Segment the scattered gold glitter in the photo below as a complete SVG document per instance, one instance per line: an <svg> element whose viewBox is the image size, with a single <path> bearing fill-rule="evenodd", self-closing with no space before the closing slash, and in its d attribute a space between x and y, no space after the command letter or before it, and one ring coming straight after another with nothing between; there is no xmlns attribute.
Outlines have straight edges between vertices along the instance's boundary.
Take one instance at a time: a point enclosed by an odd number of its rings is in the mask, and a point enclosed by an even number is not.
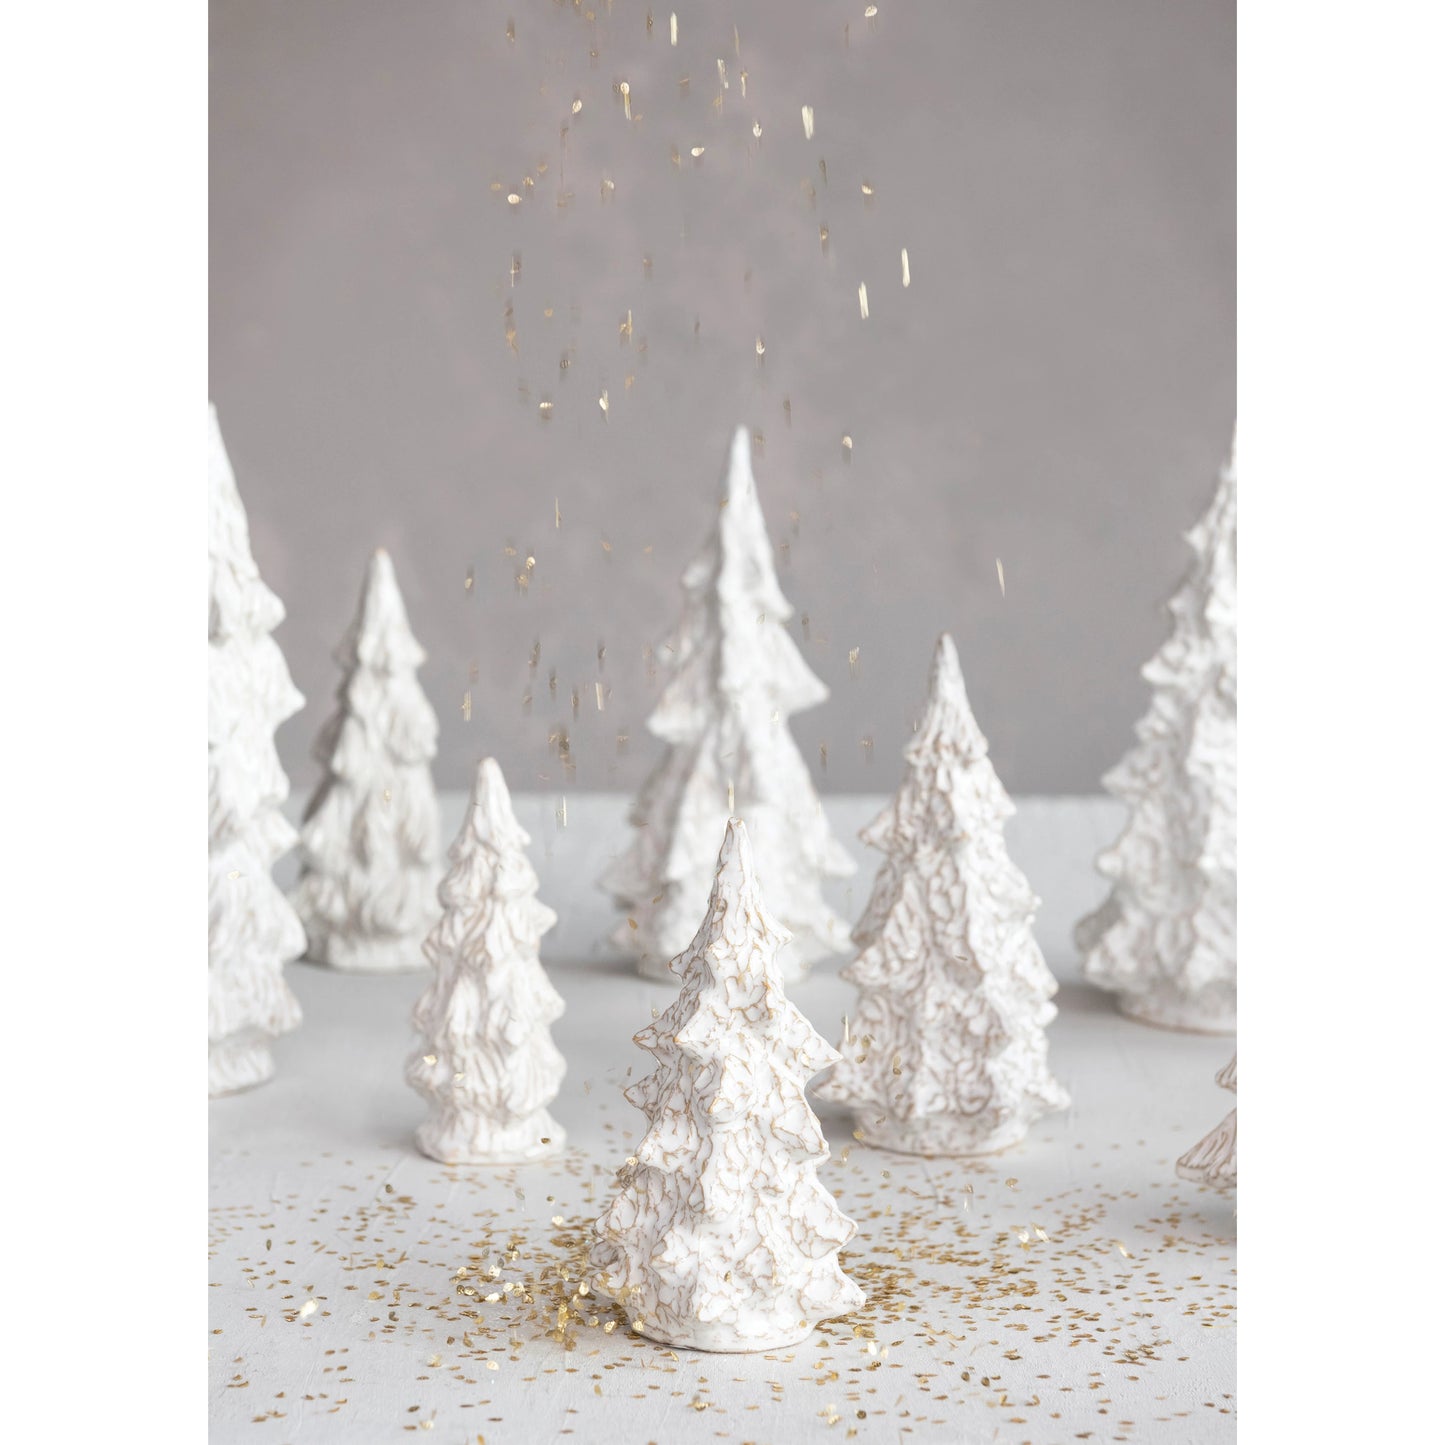
<svg viewBox="0 0 1445 1445"><path fill-rule="evenodd" d="M731 815L735 809L735 794L734 783L730 780L728 784L728 809Z"/></svg>
<svg viewBox="0 0 1445 1445"><path fill-rule="evenodd" d="M472 696L469 689L464 694L462 702L462 714L464 721L470 721L472 713Z"/></svg>
<svg viewBox="0 0 1445 1445"><path fill-rule="evenodd" d="M582 106L582 100L579 96L574 99L571 106L571 110L574 115L580 113Z"/></svg>
<svg viewBox="0 0 1445 1445"><path fill-rule="evenodd" d="M705 147L699 145L691 148L691 155L695 158L701 158L705 152Z"/></svg>
<svg viewBox="0 0 1445 1445"><path fill-rule="evenodd" d="M908 252L906 248L901 249L901 263L902 285L905 289L909 287L911 279Z"/></svg>
<svg viewBox="0 0 1445 1445"><path fill-rule="evenodd" d="M509 18L506 28L506 37L509 42L515 41L515 25L513 20Z"/></svg>
<svg viewBox="0 0 1445 1445"><path fill-rule="evenodd" d="M763 337L759 335L756 340L755 347L756 353L759 358L763 357L765 353L765 345Z"/></svg>
<svg viewBox="0 0 1445 1445"><path fill-rule="evenodd" d="M822 249L826 251L828 245L829 235L829 231L826 224L820 224L819 230L820 244Z"/></svg>
<svg viewBox="0 0 1445 1445"><path fill-rule="evenodd" d="M609 403L608 392L604 388L599 399L599 407L605 418L609 410Z"/></svg>
<svg viewBox="0 0 1445 1445"><path fill-rule="evenodd" d="M996 566L1001 595L1006 596L1004 573L1001 559L996 558Z"/></svg>
<svg viewBox="0 0 1445 1445"><path fill-rule="evenodd" d="M561 520L560 509L560 498L554 499L554 528L560 529Z"/></svg>
<svg viewBox="0 0 1445 1445"><path fill-rule="evenodd" d="M812 140L814 133L814 111L811 105L802 105L801 112L805 139Z"/></svg>
<svg viewBox="0 0 1445 1445"><path fill-rule="evenodd" d="M670 42L673 47L676 47L678 43L678 20L675 12L670 15Z"/></svg>
<svg viewBox="0 0 1445 1445"><path fill-rule="evenodd" d="M878 6L871 4L864 9L864 18L871 19L878 15Z"/></svg>
<svg viewBox="0 0 1445 1445"><path fill-rule="evenodd" d="M845 434L842 439L842 446L845 453L851 453L854 445L851 435Z"/></svg>
<svg viewBox="0 0 1445 1445"><path fill-rule="evenodd" d="M860 319L868 320L869 314L867 288L865 283L860 283L858 289L858 298L860 314Z"/></svg>
<svg viewBox="0 0 1445 1445"><path fill-rule="evenodd" d="M625 118L630 121L632 117L630 98L630 83L624 80L620 82L619 89L623 100L624 114Z"/></svg>
<svg viewBox="0 0 1445 1445"><path fill-rule="evenodd" d="M860 674L859 662L860 648L855 647L849 650L848 659L850 678L857 679Z"/></svg>
<svg viewBox="0 0 1445 1445"><path fill-rule="evenodd" d="M315 1313L318 1308L317 1301L313 1298L308 1298L302 1305L298 1312L298 1318L303 1319L308 1318L311 1314Z"/></svg>
<svg viewBox="0 0 1445 1445"><path fill-rule="evenodd" d="M1006 1187L1012 1190L1017 1190L1019 1187L1019 1180L1014 1177L1010 1177L1005 1180Z"/></svg>
<svg viewBox="0 0 1445 1445"><path fill-rule="evenodd" d="M544 400L539 403L539 412L544 419L550 419L553 409L553 402L549 400Z"/></svg>
<svg viewBox="0 0 1445 1445"><path fill-rule="evenodd" d="M718 77L723 89L728 89L729 87L725 62L722 58L717 58Z"/></svg>
<svg viewBox="0 0 1445 1445"><path fill-rule="evenodd" d="M752 132L755 138L760 138L762 133L762 128L759 122L755 121L752 128Z"/></svg>
<svg viewBox="0 0 1445 1445"><path fill-rule="evenodd" d="M605 710L603 683L600 681L595 682L596 707L599 712Z"/></svg>
<svg viewBox="0 0 1445 1445"><path fill-rule="evenodd" d="M509 204L515 207L520 205L521 198L519 194L513 192L508 195L507 199Z"/></svg>
<svg viewBox="0 0 1445 1445"><path fill-rule="evenodd" d="M870 182L864 181L861 186L862 196L871 198L874 194L874 190Z"/></svg>

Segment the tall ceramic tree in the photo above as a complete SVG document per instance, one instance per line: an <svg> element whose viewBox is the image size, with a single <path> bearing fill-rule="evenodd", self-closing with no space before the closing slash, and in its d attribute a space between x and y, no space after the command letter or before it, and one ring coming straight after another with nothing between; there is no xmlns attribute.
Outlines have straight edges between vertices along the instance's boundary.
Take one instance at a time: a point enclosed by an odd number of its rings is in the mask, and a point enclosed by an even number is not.
<svg viewBox="0 0 1445 1445"><path fill-rule="evenodd" d="M1176 1171L1182 1178L1220 1188L1231 1188L1237 1184L1237 1148L1236 1144L1237 1110L1232 1108L1221 1124L1185 1153L1177 1162ZM1237 1055L1216 1076L1216 1083L1233 1093L1237 1088Z"/></svg>
<svg viewBox="0 0 1445 1445"><path fill-rule="evenodd" d="M431 1104L431 1115L417 1133L419 1148L446 1163L528 1162L560 1151L566 1136L548 1111L566 1070L549 1029L565 1008L539 962L539 940L557 922L555 913L536 899L538 879L524 852L531 839L517 822L500 766L490 757L479 764L467 817L449 852L451 866L438 891L444 912L425 942L425 954L435 973L414 1010L414 1025L422 1041L405 1068L408 1082Z"/></svg>
<svg viewBox="0 0 1445 1445"><path fill-rule="evenodd" d="M296 914L272 878L272 866L295 842L295 833L280 811L290 789L274 744L275 727L302 708L303 698L292 682L282 653L270 634L285 616L280 601L261 579L251 551L246 517L213 406L210 410L208 748L209 807L209 1093L226 1094L263 1082L275 1072L269 1040L300 1023L300 1007L284 980L283 966L303 953L306 938Z"/></svg>
<svg viewBox="0 0 1445 1445"><path fill-rule="evenodd" d="M1236 1011L1236 472L1232 456L1221 473L1216 494L1203 519L1186 535L1195 560L1171 602L1172 635L1142 672L1155 689L1147 713L1137 726L1138 743L1104 779L1105 787L1131 809L1123 834L1097 861L1112 887L1104 904L1075 928L1085 975L1091 982L1115 992L1124 1011L1154 1025L1216 1033L1234 1031Z"/></svg>
<svg viewBox="0 0 1445 1445"><path fill-rule="evenodd" d="M906 776L893 801L860 835L886 855L864 915L853 935L860 952L842 974L861 990L854 1021L841 1047L842 1060L818 1093L854 1108L860 1138L882 1147L926 1155L991 1153L1017 1142L1040 1114L1068 1107L1069 1097L1049 1072L1045 1027L1057 1012L1050 1000L1057 989L1030 927L1039 902L1004 848L1003 825L1015 811L987 756L987 742L970 710L953 641L943 633L934 654L927 706L918 732L905 749Z"/></svg>
<svg viewBox="0 0 1445 1445"><path fill-rule="evenodd" d="M836 1252L856 1231L816 1174L830 1150L805 1095L806 1081L838 1056L786 997L776 954L790 938L764 904L745 826L729 819L704 920L690 946L671 963L682 990L672 1006L634 1039L657 1060L654 1071L625 1094L647 1117L647 1131L618 1177L618 1193L595 1227L589 1274L597 1291L618 1301L639 1333L665 1343L715 1351L767 1350L799 1342L820 1321L848 1313L864 1303L861 1291L842 1271Z"/></svg>
<svg viewBox="0 0 1445 1445"><path fill-rule="evenodd" d="M341 970L359 972L403 971L423 966L420 944L437 915L436 890L440 868L439 819L429 763L436 753L438 722L416 676L425 654L412 635L389 555L377 548L368 565L357 613L335 656L343 674L335 711L319 734L313 751L325 772L308 805L301 830L302 877L292 897L308 934L310 958Z"/></svg>
<svg viewBox="0 0 1445 1445"><path fill-rule="evenodd" d="M685 948L708 897L716 839L732 812L746 817L763 878L795 943L785 976L792 981L804 975L812 962L845 946L845 927L822 899L823 880L850 875L856 867L831 833L804 762L786 724L789 715L827 699L827 690L807 666L784 625L794 610L780 591L751 465L750 439L745 427L735 433L716 527L683 575L684 611L669 655L667 684L647 727L667 744L667 752L647 779L633 809L634 843L603 880L627 915L614 939L636 956L643 974L665 979L669 959Z"/></svg>

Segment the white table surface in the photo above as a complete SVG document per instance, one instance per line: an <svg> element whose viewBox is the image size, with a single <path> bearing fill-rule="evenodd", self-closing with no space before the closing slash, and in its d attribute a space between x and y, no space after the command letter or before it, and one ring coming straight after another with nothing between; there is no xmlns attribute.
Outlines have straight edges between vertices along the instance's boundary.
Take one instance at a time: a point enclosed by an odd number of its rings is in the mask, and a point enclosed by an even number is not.
<svg viewBox="0 0 1445 1445"><path fill-rule="evenodd" d="M1235 1199L1176 1179L1174 1159L1223 1117L1235 1100L1212 1084L1234 1041L1154 1030L1119 1017L1106 997L1081 983L1069 929L1102 892L1091 858L1115 831L1121 814L1105 799L1023 799L1008 836L1012 853L1044 900L1036 931L1061 986L1050 1036L1054 1070L1073 1094L1073 1108L1039 1123L1024 1146L986 1162L924 1161L855 1144L848 1118L820 1105L834 1155L819 1171L859 1229L843 1260L870 1297L860 1314L819 1328L802 1347L767 1355L719 1356L667 1350L635 1337L574 1291L587 1233L642 1122L619 1088L651 1062L630 1040L671 992L637 977L600 943L613 914L593 880L625 836L622 796L571 794L564 828L555 796L517 798L546 901L561 916L542 956L569 1009L553 1031L570 1069L553 1112L569 1133L567 1154L549 1164L491 1169L448 1169L418 1154L410 1140L423 1108L400 1074L410 1043L409 1013L424 976L349 977L301 964L288 971L306 1016L301 1029L276 1043L277 1075L267 1086L211 1104L210 1356L213 1442L385 1442L414 1436L443 1445L742 1442L1202 1442L1232 1439L1235 1426ZM863 866L832 900L848 918L860 912L877 859L853 838L883 799L829 797L828 814ZM834 1036L853 998L834 961L790 993L823 1033ZM466 800L443 797L444 830L452 837ZM584 1311L558 1338L557 1302Z"/></svg>

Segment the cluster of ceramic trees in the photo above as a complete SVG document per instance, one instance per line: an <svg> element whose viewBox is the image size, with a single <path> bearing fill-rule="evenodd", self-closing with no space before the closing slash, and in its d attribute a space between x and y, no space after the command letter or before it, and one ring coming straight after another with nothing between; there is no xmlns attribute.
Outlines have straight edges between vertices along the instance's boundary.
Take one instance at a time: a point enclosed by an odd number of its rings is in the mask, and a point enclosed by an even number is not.
<svg viewBox="0 0 1445 1445"><path fill-rule="evenodd" d="M846 946L821 884L854 870L829 828L785 718L827 696L782 625L792 612L778 585L743 429L733 443L715 530L682 577L686 600L662 697L648 724L668 747L634 807L635 841L605 879L627 916L617 935L646 975L682 981L677 1002L635 1037L657 1068L627 1093L649 1125L596 1229L591 1273L644 1335L708 1350L776 1349L863 1302L835 1256L854 1231L816 1175L829 1149L804 1091L811 1076L832 1067L819 1094L852 1108L859 1137L876 1146L923 1155L978 1156L1014 1146L1041 1115L1070 1106L1048 1066L1046 1034L1057 987L1031 931L1039 901L1006 851L1002 829L1014 809L990 762L949 635L938 638L923 716L896 796L861 836L884 854L844 975L860 992L853 1024L833 1049L785 996L813 961ZM438 724L415 676L422 660L386 553L371 558L355 620L335 655L343 675L336 708L315 744L324 772L300 831L302 875L290 901L271 883L270 867L295 839L279 810L288 790L271 735L302 703L270 634L284 614L258 576L213 410L211 482L211 1092L229 1092L270 1076L269 1039L300 1021L282 966L303 954L343 971L374 972L430 965L405 1077L430 1105L417 1144L447 1164L526 1163L562 1149L565 1135L548 1111L566 1068L549 1032L564 1006L540 964L539 941L557 919L543 903L499 765L485 759L438 889L437 806L430 775ZM1114 885L1107 903L1078 929L1088 977L1119 992L1125 1010L1149 1022L1219 1031L1233 1027L1234 472L1230 464L1209 514L1189 536L1197 564L1172 604L1176 634L1145 671L1157 690L1136 749L1105 782L1133 808L1124 834L1099 865ZM1182 1176L1220 1185L1234 1182L1234 1114L1179 1162Z"/></svg>

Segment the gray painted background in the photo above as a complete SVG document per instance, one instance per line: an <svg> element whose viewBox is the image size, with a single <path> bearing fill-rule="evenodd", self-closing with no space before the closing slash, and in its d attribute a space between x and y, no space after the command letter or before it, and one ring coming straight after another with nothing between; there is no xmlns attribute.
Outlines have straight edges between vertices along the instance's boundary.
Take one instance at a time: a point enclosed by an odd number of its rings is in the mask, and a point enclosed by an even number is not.
<svg viewBox="0 0 1445 1445"><path fill-rule="evenodd" d="M283 758L301 788L316 777L307 753L337 680L328 653L347 625L369 548L390 547L428 663L422 675L443 722L437 782L459 787L484 750L501 758L514 787L631 788L657 751L641 725L657 690L643 659L677 612L679 570L707 530L730 427L743 420L760 436L754 463L803 652L834 693L793 728L824 789L891 789L938 629L954 630L973 701L1005 783L1018 792L1089 792L1127 744L1146 695L1136 670L1166 633L1160 608L1186 560L1180 534L1204 507L1234 422L1234 11L1228 0L882 0L871 22L861 0L679 4L679 47L668 44L669 5L600 0L212 0L211 387L249 512L258 563L290 611L278 634L309 707L280 733ZM564 778L554 740L565 727L575 770ZM815 137L804 139L801 105L815 108Z"/></svg>

